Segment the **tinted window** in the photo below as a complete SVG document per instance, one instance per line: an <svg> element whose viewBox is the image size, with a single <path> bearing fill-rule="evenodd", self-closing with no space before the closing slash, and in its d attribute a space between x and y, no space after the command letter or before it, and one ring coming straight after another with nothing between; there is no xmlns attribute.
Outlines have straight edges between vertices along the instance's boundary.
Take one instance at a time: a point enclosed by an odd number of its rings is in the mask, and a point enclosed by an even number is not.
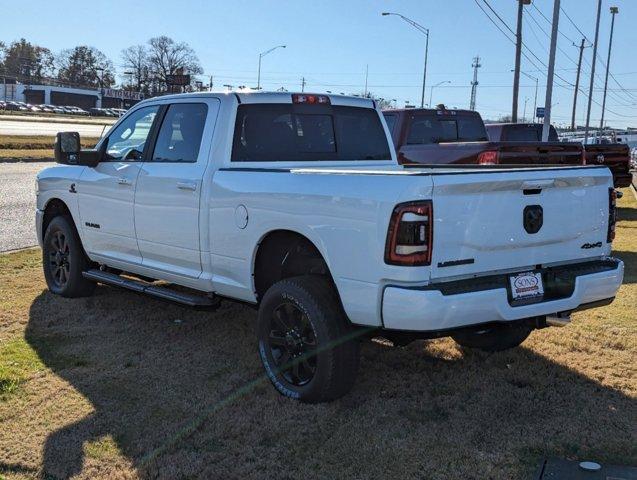
<svg viewBox="0 0 637 480"><path fill-rule="evenodd" d="M486 131L483 123L480 117L471 115L470 116L462 115L455 118L441 118L437 116L429 115L415 115L412 121L410 131L407 140L407 144L432 144L444 142L448 142L487 141L487 136Z"/></svg>
<svg viewBox="0 0 637 480"><path fill-rule="evenodd" d="M409 144L430 144L437 143L440 136L440 127L436 118L423 116L416 116L412 118L410 130L406 143Z"/></svg>
<svg viewBox="0 0 637 480"><path fill-rule="evenodd" d="M471 116L461 116L457 119L458 131L458 140L462 142L481 141L487 141L488 138L485 126L481 118L472 114Z"/></svg>
<svg viewBox="0 0 637 480"><path fill-rule="evenodd" d="M391 158L386 137L377 112L369 108L330 106L279 104L245 104L238 107L232 154L232 161L316 161L342 160L379 160Z"/></svg>
<svg viewBox="0 0 637 480"><path fill-rule="evenodd" d="M519 125L508 125L504 127L505 131L505 141L518 141L522 142L527 141L542 141L542 134L543 126L540 124L536 124L528 125L521 124ZM552 125L549 128L549 133L548 142L556 142L560 140L555 129Z"/></svg>
<svg viewBox="0 0 637 480"><path fill-rule="evenodd" d="M120 123L108 137L107 154L107 158L111 160L120 160L125 158L128 160L140 160L152 125L159 108L158 106L147 106L139 109L132 113Z"/></svg>
<svg viewBox="0 0 637 480"><path fill-rule="evenodd" d="M518 141L522 142L537 141L541 141L541 126L529 125L511 125L506 127L506 141L511 141L513 142Z"/></svg>
<svg viewBox="0 0 637 480"><path fill-rule="evenodd" d="M157 139L151 161L160 162L196 162L199 152L207 111L207 105L199 103L170 105L164 117Z"/></svg>
<svg viewBox="0 0 637 480"><path fill-rule="evenodd" d="M390 133L393 133L394 128L397 120L397 116L392 114L384 114L384 116L388 129Z"/></svg>
<svg viewBox="0 0 637 480"><path fill-rule="evenodd" d="M439 120L440 128L440 135L437 140L440 142L452 142L458 140L458 131L457 124L455 120Z"/></svg>

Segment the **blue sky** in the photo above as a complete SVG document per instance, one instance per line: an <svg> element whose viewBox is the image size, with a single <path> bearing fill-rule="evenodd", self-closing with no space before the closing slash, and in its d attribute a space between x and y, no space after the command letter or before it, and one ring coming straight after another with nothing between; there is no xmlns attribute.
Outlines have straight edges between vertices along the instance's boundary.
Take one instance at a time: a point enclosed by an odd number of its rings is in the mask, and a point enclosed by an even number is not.
<svg viewBox="0 0 637 480"><path fill-rule="evenodd" d="M92 45L111 57L119 73L124 71L120 57L121 49L161 34L189 43L195 50L207 75L213 75L214 85L256 85L258 53L278 44L288 45L263 58L262 85L267 90L283 86L291 90L299 90L302 76L307 80L306 91L358 93L364 90L366 65L369 69L368 89L376 95L397 100L398 105L419 104L424 50L424 36L397 17L382 17L382 11L398 12L431 29L426 104L429 99L431 84L449 81L433 90L433 103L444 103L450 107L468 108L473 56L481 56L476 107L487 119L510 113L511 106L514 47L485 16L473 0L406 0L402 1L358 0L289 1L243 0L208 1L180 0L76 2L63 0L49 1L32 0L3 6L1 39L7 42L22 37L57 51L80 44ZM611 71L626 92L610 79L606 118L611 126L637 126L637 57L634 50L637 43L637 0L603 0L598 54L606 61L610 23L609 6L616 5L621 10L616 18ZM534 0L534 6L525 7L524 39L527 46L547 65L549 39L542 31L550 32L550 26L538 11L551 18L553 0ZM560 20L561 34L558 45L566 54L558 51L556 71L566 82L574 83L578 49L570 41L580 42L581 35L562 13ZM562 0L562 7L589 39L594 39L596 0ZM555 87L553 121L558 124L570 122L573 88ZM487 0L511 27L515 30L516 4L515 0ZM520 95L520 115L527 97L527 117L532 113L535 82L522 76ZM538 70L523 58L522 69L539 79L538 106L544 103L545 70ZM588 92L592 47L585 50L582 88ZM577 121L583 123L586 111L586 95L579 95ZM603 88L604 69L598 62L596 84ZM599 122L600 108L593 104L592 119ZM593 97L601 104L603 92L596 90Z"/></svg>

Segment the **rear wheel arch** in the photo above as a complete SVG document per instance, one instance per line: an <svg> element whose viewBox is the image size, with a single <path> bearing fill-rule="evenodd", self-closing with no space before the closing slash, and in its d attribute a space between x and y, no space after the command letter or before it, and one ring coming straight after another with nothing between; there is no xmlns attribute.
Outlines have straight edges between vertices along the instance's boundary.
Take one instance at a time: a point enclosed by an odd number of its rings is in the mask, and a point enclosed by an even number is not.
<svg viewBox="0 0 637 480"><path fill-rule="evenodd" d="M265 234L258 243L254 256L253 267L253 284L258 302L262 299L265 293L272 285L281 280L288 278L311 274L325 276L334 284L329 267L324 256L314 243L303 234L290 230L274 230Z"/></svg>

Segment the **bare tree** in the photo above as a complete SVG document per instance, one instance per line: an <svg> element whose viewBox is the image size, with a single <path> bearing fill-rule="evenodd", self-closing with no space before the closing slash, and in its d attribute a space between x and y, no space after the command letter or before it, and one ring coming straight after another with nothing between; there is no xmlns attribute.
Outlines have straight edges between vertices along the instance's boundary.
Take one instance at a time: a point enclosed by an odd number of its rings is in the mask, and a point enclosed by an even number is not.
<svg viewBox="0 0 637 480"><path fill-rule="evenodd" d="M121 57L126 70L132 72L132 80L136 86L135 90L141 92L148 93L149 89L150 71L148 50L146 46L142 45L134 45L122 50Z"/></svg>
<svg viewBox="0 0 637 480"><path fill-rule="evenodd" d="M183 42L176 42L172 39L166 36L152 37L148 43L148 63L151 75L154 81L161 90L166 86L166 79L167 75L175 74L180 71L190 74L195 75L203 73L197 56L192 48L187 44Z"/></svg>

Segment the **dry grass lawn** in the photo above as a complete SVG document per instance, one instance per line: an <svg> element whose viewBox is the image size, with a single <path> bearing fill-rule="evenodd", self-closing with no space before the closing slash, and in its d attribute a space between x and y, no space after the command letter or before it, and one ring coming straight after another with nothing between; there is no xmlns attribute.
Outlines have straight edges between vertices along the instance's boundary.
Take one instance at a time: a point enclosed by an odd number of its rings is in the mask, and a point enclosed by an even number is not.
<svg viewBox="0 0 637 480"><path fill-rule="evenodd" d="M365 343L358 382L349 396L328 405L303 405L280 397L264 378L257 356L254 333L255 311L228 301L216 312L193 311L108 287L100 287L92 298L67 300L46 292L36 249L0 256L0 478L224 478L328 478L528 479L543 456L596 460L602 462L637 465L637 203L629 189L624 189L615 253L627 262L625 283L612 306L578 313L568 328L535 331L519 350L495 354L464 353L449 339L414 343L404 349Z"/></svg>
<svg viewBox="0 0 637 480"><path fill-rule="evenodd" d="M0 135L0 160L5 159L33 159L52 158L55 139L55 136L30 136L8 135ZM83 148L92 148L98 142L99 138L85 137L81 137L81 143Z"/></svg>

